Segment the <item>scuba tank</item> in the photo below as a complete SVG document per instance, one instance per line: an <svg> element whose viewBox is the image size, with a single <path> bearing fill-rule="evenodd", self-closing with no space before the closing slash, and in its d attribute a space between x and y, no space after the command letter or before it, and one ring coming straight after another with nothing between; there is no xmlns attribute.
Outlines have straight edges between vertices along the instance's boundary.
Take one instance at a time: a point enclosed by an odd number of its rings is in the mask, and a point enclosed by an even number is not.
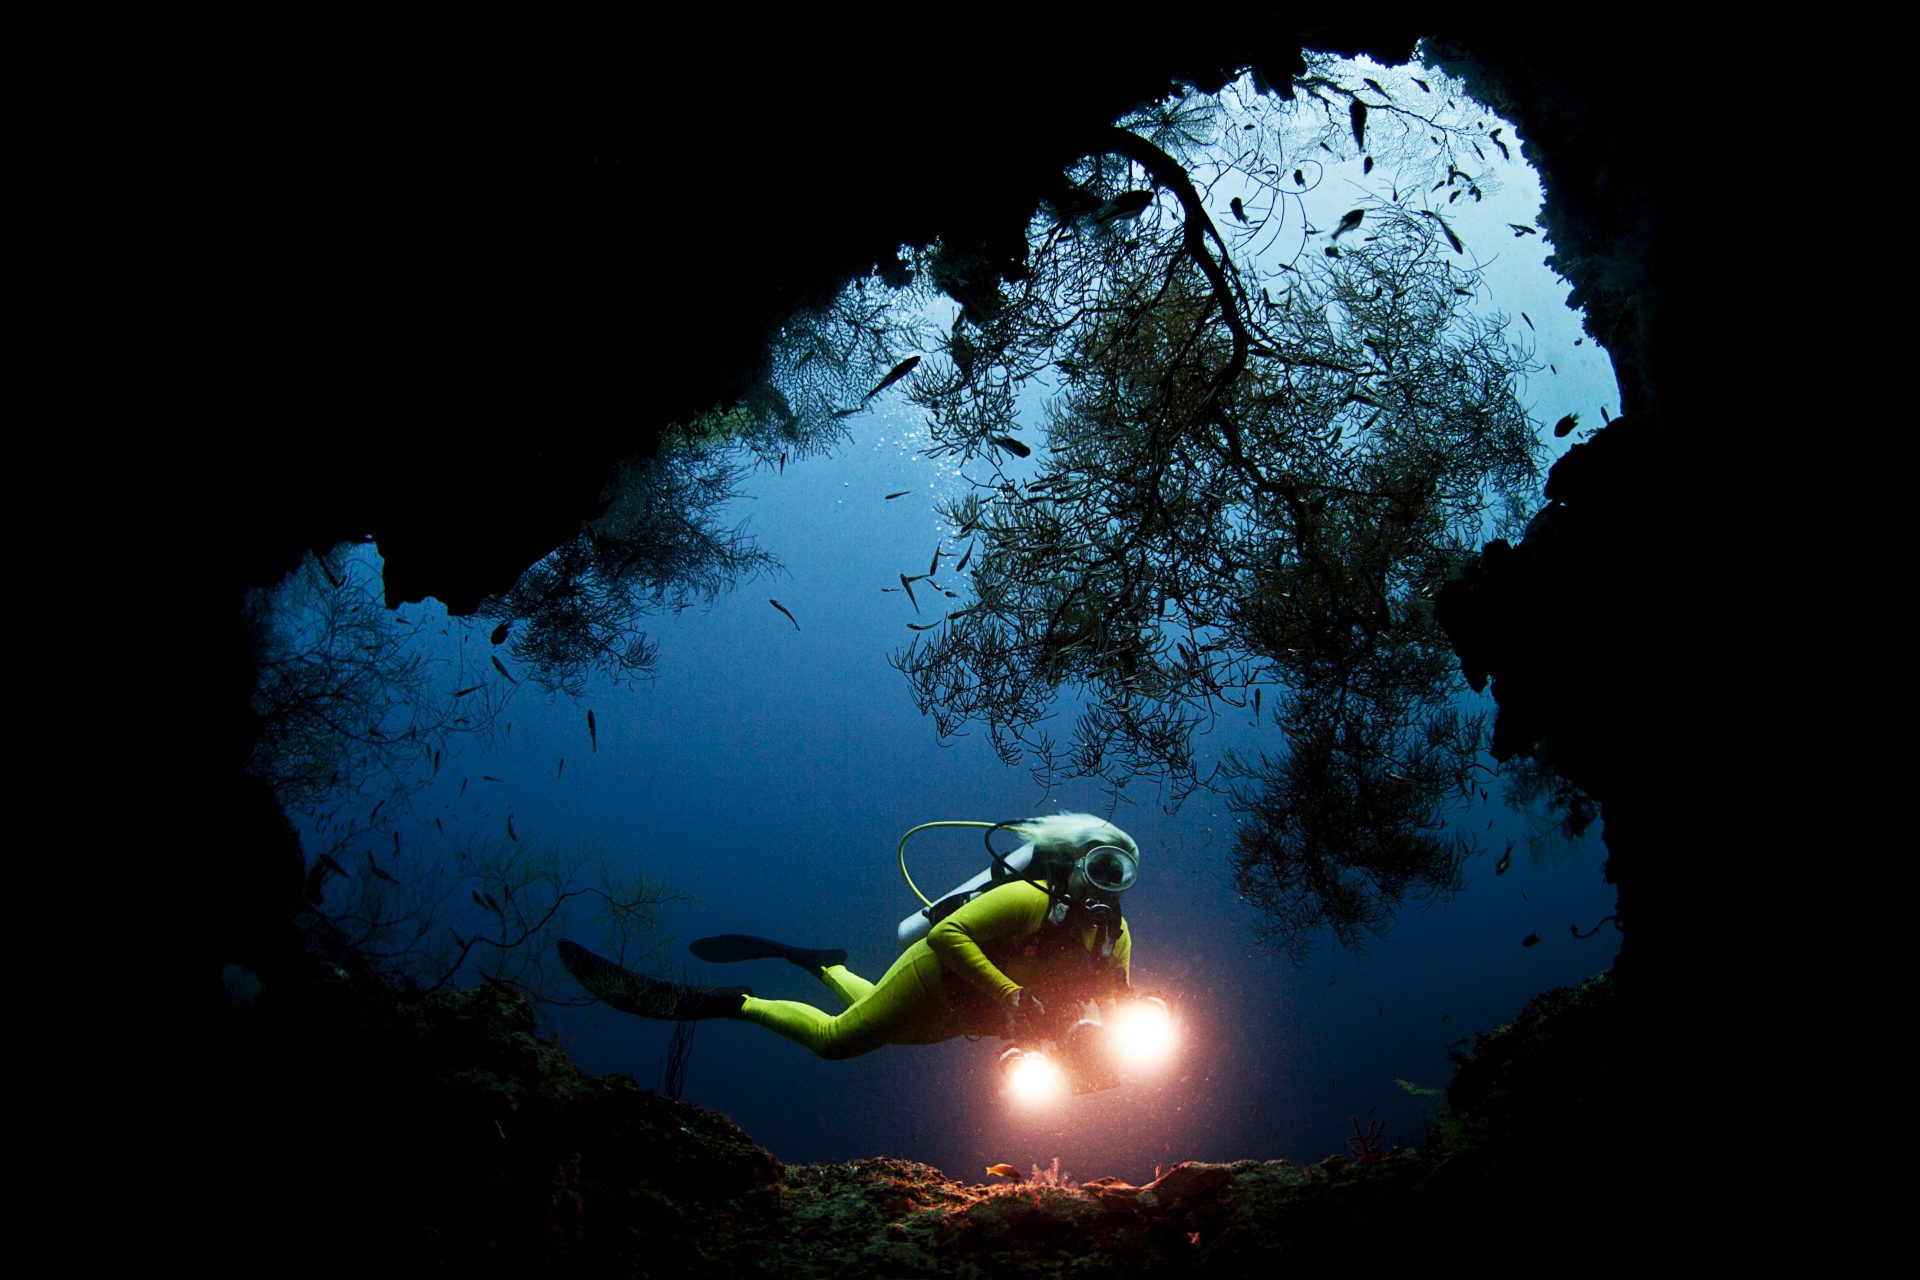
<svg viewBox="0 0 1920 1280"><path fill-rule="evenodd" d="M992 865L901 920L897 928L897 940L902 951L929 935L933 926L964 904L991 888L1012 879L1028 879L1035 852L1034 843L1028 842L1004 856L995 853ZM902 855L906 838L927 826L944 825L977 825L972 823L960 824L931 823L915 828L902 838ZM905 875L905 864L902 856L902 869Z"/></svg>
<svg viewBox="0 0 1920 1280"><path fill-rule="evenodd" d="M1047 893L1053 904L1047 919L1054 925L1065 920L1072 902L1071 893L1081 893L1084 906L1105 918L1102 955L1110 954L1113 934L1119 929L1118 894L1131 883L1138 866L1138 850L1131 838L1110 824L1082 813L995 823L964 820L927 822L911 828L900 839L898 850L900 869L909 887L925 906L902 920L895 931L902 950L928 935L935 924L982 893L1012 879L1021 879ZM908 871L904 857L906 842L919 832L938 827L982 828L992 865L934 901L920 891ZM1096 855L1117 869L1117 878L1105 883L1085 883L1080 868ZM1027 841L1006 855L993 848L991 837L998 830L1011 830Z"/></svg>

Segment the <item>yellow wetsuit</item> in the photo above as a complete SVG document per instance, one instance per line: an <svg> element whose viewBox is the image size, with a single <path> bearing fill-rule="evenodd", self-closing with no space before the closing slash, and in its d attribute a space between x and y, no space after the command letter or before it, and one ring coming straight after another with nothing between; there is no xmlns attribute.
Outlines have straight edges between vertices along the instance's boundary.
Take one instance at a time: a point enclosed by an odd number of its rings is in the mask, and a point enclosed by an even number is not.
<svg viewBox="0 0 1920 1280"><path fill-rule="evenodd" d="M1097 923L1078 912L1061 927L1079 947L1044 944L1040 936L1051 900L1046 893L1025 881L1013 881L994 888L952 913L902 953L878 983L870 983L837 964L816 973L848 1008L837 1016L800 1002L746 997L740 1011L743 1019L761 1024L831 1060L855 1057L887 1044L931 1044L964 1034L991 1035L1003 1030L1001 1001L1016 989L1029 988L1051 1012L1060 1013L1076 998L1088 998L1088 976L1104 977L1093 999L1126 984L1130 976L1130 937L1124 919L1103 976L1091 954L1096 945Z"/></svg>

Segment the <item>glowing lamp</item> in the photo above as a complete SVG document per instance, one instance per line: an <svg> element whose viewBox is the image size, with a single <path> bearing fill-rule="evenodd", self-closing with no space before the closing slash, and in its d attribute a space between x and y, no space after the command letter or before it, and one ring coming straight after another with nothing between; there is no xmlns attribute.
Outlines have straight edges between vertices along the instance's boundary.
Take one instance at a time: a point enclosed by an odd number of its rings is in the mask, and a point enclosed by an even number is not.
<svg viewBox="0 0 1920 1280"><path fill-rule="evenodd" d="M1164 999L1149 996L1132 1003L1115 1012L1112 1044L1120 1060L1130 1067L1158 1066L1171 1056L1176 1038L1170 1011Z"/></svg>
<svg viewBox="0 0 1920 1280"><path fill-rule="evenodd" d="M1060 1067L1045 1055L1035 1051L1009 1048L1002 1055L1000 1064L1011 1095L1020 1101L1028 1103L1043 1102L1067 1093L1067 1080Z"/></svg>

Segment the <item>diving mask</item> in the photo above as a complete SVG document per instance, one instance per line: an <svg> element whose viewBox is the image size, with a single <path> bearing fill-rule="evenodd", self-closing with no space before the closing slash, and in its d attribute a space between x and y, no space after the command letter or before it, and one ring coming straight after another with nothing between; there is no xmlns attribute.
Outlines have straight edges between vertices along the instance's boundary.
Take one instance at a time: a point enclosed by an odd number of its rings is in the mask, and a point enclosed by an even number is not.
<svg viewBox="0 0 1920 1280"><path fill-rule="evenodd" d="M1138 858L1120 846L1102 845L1091 849L1076 861L1074 869L1087 884L1104 893L1117 894L1130 887L1138 877Z"/></svg>

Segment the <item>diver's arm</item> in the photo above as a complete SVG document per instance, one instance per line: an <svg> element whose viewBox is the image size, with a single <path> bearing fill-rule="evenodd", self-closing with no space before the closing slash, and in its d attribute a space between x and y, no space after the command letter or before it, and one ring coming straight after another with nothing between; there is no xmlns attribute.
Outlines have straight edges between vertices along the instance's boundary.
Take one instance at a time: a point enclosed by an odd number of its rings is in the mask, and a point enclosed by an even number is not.
<svg viewBox="0 0 1920 1280"><path fill-rule="evenodd" d="M926 940L945 968L997 1002L1022 989L992 962L982 949L982 944L1005 938L1023 938L1039 931L1050 903L1046 893L1020 880L998 886L958 909L933 928Z"/></svg>

